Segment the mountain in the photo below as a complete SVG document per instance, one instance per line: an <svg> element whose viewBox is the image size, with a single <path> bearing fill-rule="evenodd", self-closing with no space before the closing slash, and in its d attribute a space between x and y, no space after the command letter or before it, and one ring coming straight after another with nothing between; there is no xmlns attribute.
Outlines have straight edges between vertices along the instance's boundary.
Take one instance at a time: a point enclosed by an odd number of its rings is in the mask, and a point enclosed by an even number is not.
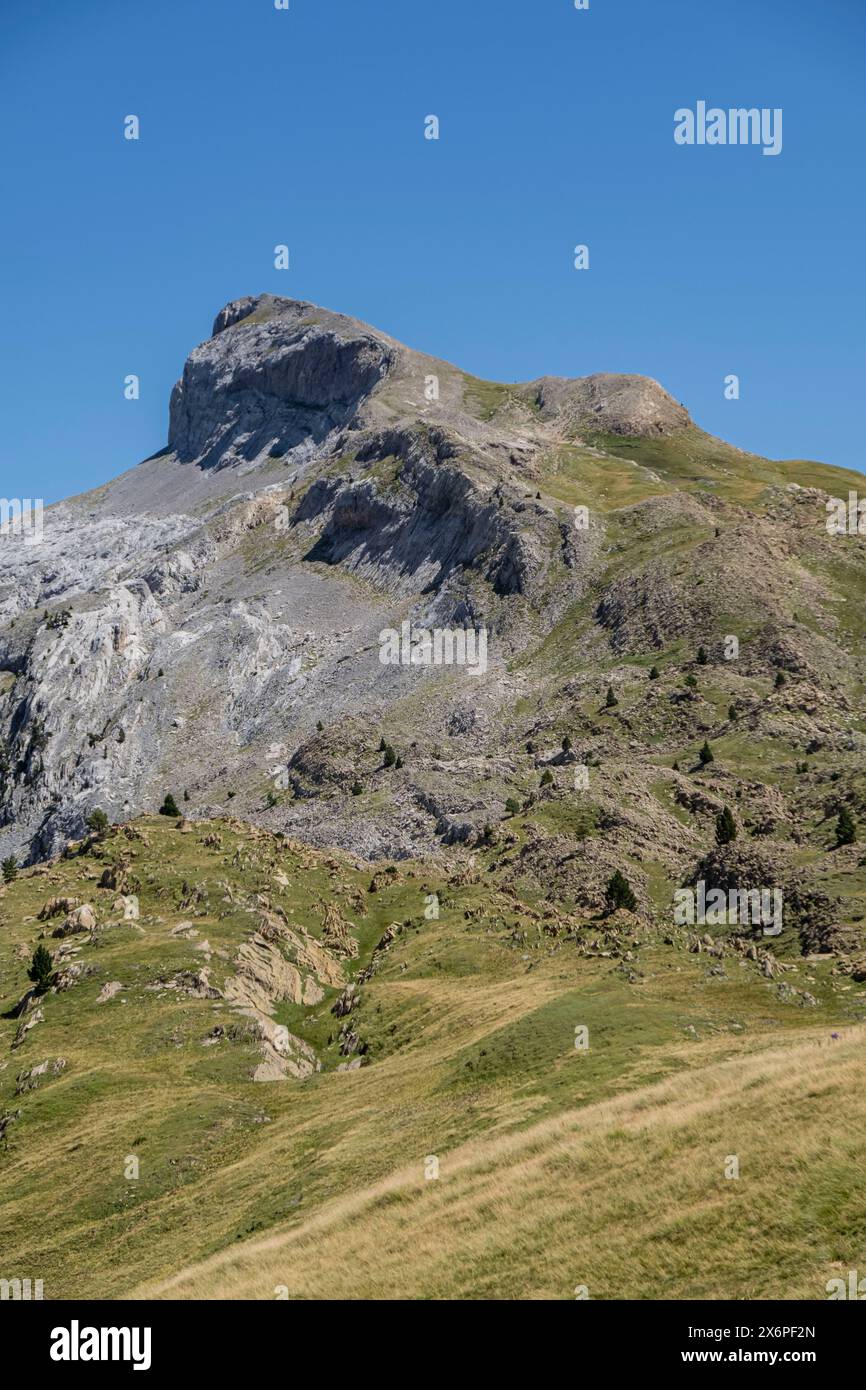
<svg viewBox="0 0 866 1390"><path fill-rule="evenodd" d="M47 509L42 543L0 542L0 1176L3 1258L58 1296L383 1297L591 1297L823 1297L826 1280L864 1258L857 1199L864 1154L856 1122L866 1013L863 536L828 532L828 502L859 488L861 476L818 463L766 461L710 436L652 379L609 374L504 385L480 380L345 316L267 294L227 304L171 394L168 447L102 488ZM779 922L681 919L678 893L778 893ZM758 1252L736 1193L765 1216ZM40 945L53 956L42 983L27 976ZM724 1156L740 1156L745 1183L727 1181Z"/></svg>
<svg viewBox="0 0 866 1390"><path fill-rule="evenodd" d="M669 764L706 736L748 747L745 782L757 751L783 738L802 752L814 741L857 758L860 623L855 612L863 542L827 536L824 493L845 497L858 476L818 465L781 465L746 455L702 433L658 384L641 377L544 378L514 387L480 381L348 318L302 303L260 295L225 306L208 341L192 352L171 398L168 448L104 487L47 510L43 545L0 547L0 744L4 749L0 850L26 860L59 851L97 804L114 819L158 808L166 791L188 792L193 815L232 813L321 845L336 844L368 857L418 855L449 839L471 839L512 793L526 797L565 732L584 759L601 759L596 792L618 796L624 756L648 808L655 802L646 777L664 776L671 795L683 792ZM408 620L425 628L487 628L489 672L381 664L379 634ZM675 817L651 812L648 839L678 864L684 831ZM370 740L379 734L403 754L403 768L384 772ZM701 644L712 664L697 692L681 689ZM766 812L797 821L798 786ZM615 713L597 708L610 682L621 699ZM741 641L738 661L722 662L726 634ZM765 688L779 669L793 678L777 693ZM644 678L652 662L662 675L651 689ZM366 788L360 802L349 794L357 778Z"/></svg>

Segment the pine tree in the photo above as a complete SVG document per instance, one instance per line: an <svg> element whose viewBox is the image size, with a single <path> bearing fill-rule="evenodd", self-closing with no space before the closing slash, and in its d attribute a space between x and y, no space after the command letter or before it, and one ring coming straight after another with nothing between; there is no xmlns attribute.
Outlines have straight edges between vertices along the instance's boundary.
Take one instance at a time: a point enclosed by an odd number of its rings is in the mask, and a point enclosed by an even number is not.
<svg viewBox="0 0 866 1390"><path fill-rule="evenodd" d="M698 664L707 665L708 657L706 650L703 646L700 646L698 650L697 657Z"/></svg>
<svg viewBox="0 0 866 1390"><path fill-rule="evenodd" d="M17 878L17 862L12 855L2 861L2 875L4 883L11 883Z"/></svg>
<svg viewBox="0 0 866 1390"><path fill-rule="evenodd" d="M380 740L378 751L384 753L387 747L388 746L384 737L384 735Z"/></svg>
<svg viewBox="0 0 866 1390"><path fill-rule="evenodd" d="M606 696L605 703L605 708L612 708L618 705L618 700L615 695L612 686L609 685Z"/></svg>
<svg viewBox="0 0 866 1390"><path fill-rule="evenodd" d="M836 830L836 842L837 846L853 844L857 837L857 826L849 809L844 806L840 809Z"/></svg>
<svg viewBox="0 0 866 1390"><path fill-rule="evenodd" d="M353 796L357 796L363 794L363 788L359 781L356 780L353 785L351 791Z"/></svg>
<svg viewBox="0 0 866 1390"><path fill-rule="evenodd" d="M395 751L391 745L385 745L383 762L385 767L393 767L397 760L397 756Z"/></svg>
<svg viewBox="0 0 866 1390"><path fill-rule="evenodd" d="M650 670L649 677L652 681L658 679L660 674L657 666L653 665Z"/></svg>
<svg viewBox="0 0 866 1390"><path fill-rule="evenodd" d="M737 827L733 815L726 805L716 819L716 837L718 845L724 845L732 842L737 837Z"/></svg>
<svg viewBox="0 0 866 1390"><path fill-rule="evenodd" d="M572 747L572 742L569 736L565 735L562 740L562 750L565 752L569 752Z"/></svg>
<svg viewBox="0 0 866 1390"><path fill-rule="evenodd" d="M163 804L160 808L159 814L169 817L180 817L180 812L172 793L166 793ZM228 794L232 796L233 792Z"/></svg>
<svg viewBox="0 0 866 1390"><path fill-rule="evenodd" d="M542 775L540 783L541 786L546 786L552 784L554 780L552 772L547 768Z"/></svg>
<svg viewBox="0 0 866 1390"><path fill-rule="evenodd" d="M98 840L104 839L107 833L109 826L109 819L105 812L99 808L95 808L87 818L86 824L90 830L94 832Z"/></svg>
<svg viewBox="0 0 866 1390"><path fill-rule="evenodd" d="M35 984L37 994L45 993L49 987L54 969L54 964L51 954L44 945L40 944L36 947L27 973L29 979Z"/></svg>
<svg viewBox="0 0 866 1390"><path fill-rule="evenodd" d="M706 740L699 752L699 760L702 766L705 766L714 761L714 756L709 744Z"/></svg>
<svg viewBox="0 0 866 1390"><path fill-rule="evenodd" d="M637 899L628 881L618 869L608 882L606 889L606 901L610 912L614 911L620 908L625 908L631 911L635 910L637 906Z"/></svg>
<svg viewBox="0 0 866 1390"><path fill-rule="evenodd" d="M732 722L736 721L737 717L737 712L735 707L732 703L728 708L728 720Z"/></svg>
<svg viewBox="0 0 866 1390"><path fill-rule="evenodd" d="M506 800L505 807L506 811L513 815L518 814L521 809L520 802L516 799L511 797Z"/></svg>
<svg viewBox="0 0 866 1390"><path fill-rule="evenodd" d="M778 689L785 685L786 681L785 674L781 671L777 671L774 684L775 688Z"/></svg>

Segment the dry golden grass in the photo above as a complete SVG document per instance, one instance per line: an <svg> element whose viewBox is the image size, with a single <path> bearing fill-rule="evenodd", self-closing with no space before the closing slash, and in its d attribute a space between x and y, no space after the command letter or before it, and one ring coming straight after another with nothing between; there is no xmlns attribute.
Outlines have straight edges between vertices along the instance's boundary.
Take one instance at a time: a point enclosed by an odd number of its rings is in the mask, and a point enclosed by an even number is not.
<svg viewBox="0 0 866 1390"><path fill-rule="evenodd" d="M301 1085L256 1085L249 1075L259 1053L241 1039L203 1047L215 1024L227 1021L224 1004L149 986L197 960L192 943L170 936L184 882L206 881L211 902L198 927L228 959L250 924L223 896L226 875L241 894L271 889L242 832L221 828L226 844L216 851L155 821L139 859L142 917L136 929L113 928L81 955L96 971L62 994L45 996L43 1020L14 1052L15 1018L1 1021L0 1106L22 1111L0 1156L0 1238L6 1274L44 1278L47 1297L273 1298L280 1285L294 1298L570 1298L581 1283L597 1298L821 1296L835 1262L856 1269L866 1244L861 1194L864 1177L863 994L826 962L788 961L785 980L813 989L818 1002L807 1010L785 1002L753 963L732 960L722 977L708 972L703 957L656 940L641 948L641 973L634 980L614 962L542 940L529 952L513 945L508 918L491 927L468 913L490 902L487 882L455 891L444 918L405 930L365 988L358 1018L373 1060L359 1071L337 1074L330 999L303 1020L287 1008L280 1020L308 1029L330 1067ZM32 948L48 883L23 874L5 896L0 978L7 1007L19 997L27 977L21 942ZM417 915L423 879L410 877L370 895L362 929L368 952L387 924ZM291 883L283 898L292 914L317 920L334 884L283 852ZM91 894L95 868L87 859L60 862L50 889ZM17 1073L41 1059L63 1056L66 1068L18 1095ZM107 978L125 982L114 1002L95 1002ZM578 1023L591 1029L592 1047L582 1055L573 1046ZM741 1159L740 1180L723 1177L728 1154ZM425 1157L440 1160L440 1178L425 1180ZM346 871L346 882L366 891L368 876ZM128 1155L141 1159L135 1182L125 1176Z"/></svg>
<svg viewBox="0 0 866 1390"><path fill-rule="evenodd" d="M425 1180L423 1159L369 1186L334 1199L296 1229L242 1245L187 1268L169 1280L141 1287L134 1296L205 1299L272 1299L283 1286L291 1299L572 1298L580 1284L595 1298L824 1298L827 1278L866 1259L866 1224L861 1197L866 1170L866 1029L857 1027L836 1043L817 1033L758 1050L746 1041L729 1060L704 1064L623 1096L559 1114L520 1132L473 1142L440 1155L440 1178ZM740 1178L725 1178L727 1156L739 1157Z"/></svg>

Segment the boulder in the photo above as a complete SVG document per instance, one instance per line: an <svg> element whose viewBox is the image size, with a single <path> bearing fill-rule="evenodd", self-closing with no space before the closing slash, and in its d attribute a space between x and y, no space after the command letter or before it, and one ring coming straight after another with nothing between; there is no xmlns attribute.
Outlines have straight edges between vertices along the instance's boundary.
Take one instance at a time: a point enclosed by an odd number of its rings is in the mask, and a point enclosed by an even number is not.
<svg viewBox="0 0 866 1390"><path fill-rule="evenodd" d="M96 999L96 1003L101 1003L109 1001L124 987L121 982L115 981L105 983L100 991Z"/></svg>
<svg viewBox="0 0 866 1390"><path fill-rule="evenodd" d="M96 926L96 914L91 904L83 904L74 909L62 924L51 933L54 938L62 938L76 933L92 932Z"/></svg>

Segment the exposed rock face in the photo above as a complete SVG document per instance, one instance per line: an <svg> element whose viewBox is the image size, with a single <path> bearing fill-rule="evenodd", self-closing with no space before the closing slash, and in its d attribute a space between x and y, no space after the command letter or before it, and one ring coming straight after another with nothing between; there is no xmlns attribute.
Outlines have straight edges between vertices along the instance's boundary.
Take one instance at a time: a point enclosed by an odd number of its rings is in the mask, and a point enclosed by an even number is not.
<svg viewBox="0 0 866 1390"><path fill-rule="evenodd" d="M261 1043L263 1060L253 1071L253 1080L260 1081L281 1080L288 1076L303 1079L321 1068L315 1050L307 1043L273 1020L274 1007L282 1001L309 1006L320 1002L324 996L323 984L337 986L343 982L341 967L325 947L306 934L293 931L271 914L266 914L260 929L241 945L235 961L236 972L225 981L224 996L239 1013L252 1020Z"/></svg>
<svg viewBox="0 0 866 1390"><path fill-rule="evenodd" d="M317 318L313 306L264 296L230 303L215 320L213 337L191 354L170 400L169 447L183 463L194 461L205 468L225 468L268 452L273 457L281 457L301 445L320 444L333 430L350 422L360 403L387 373L393 357L378 337L352 329L349 321L332 316L326 325Z"/></svg>
<svg viewBox="0 0 866 1390"><path fill-rule="evenodd" d="M375 480L321 479L310 487L295 514L297 522L326 521L317 543L307 552L307 560L341 565L364 574L389 573L393 583L408 595L437 588L464 570L476 567L498 595L526 592L534 570L536 576L545 568L543 550L524 534L518 518L501 493L481 494L457 465L449 465L441 436L438 441L394 432L368 440L358 458L369 466L395 458L399 465L399 488L383 491Z"/></svg>
<svg viewBox="0 0 866 1390"><path fill-rule="evenodd" d="M779 866L843 804L859 809L859 790L823 767L792 785L763 774L818 754L855 766L866 751L861 712L865 663L846 621L862 578L861 542L828 536L823 488L793 485L786 466L754 459L704 435L656 381L636 376L545 377L508 386L476 379L365 324L303 302L262 295L233 301L217 315L212 337L192 352L171 398L168 447L96 492L49 509L40 546L0 545L0 854L30 863L82 838L95 806L118 822L186 792L180 832L193 833L197 817L233 813L319 846L337 844L369 859L418 857L447 844L497 846L509 872L586 910L601 910L607 879L628 858L641 913L650 912L652 864L685 883L706 854L720 808L738 798L737 820ZM258 987L309 1003L324 986L342 987L351 934L323 944L267 919L236 972L251 1006ZM485 667L382 659L385 636L409 629L485 631ZM804 874L788 879L805 949L840 941L837 904ZM757 771L722 758L696 776L698 747L748 737L748 746L773 750ZM116 917L136 921L135 885L126 864L108 870ZM513 850L502 814L506 801L532 813L533 828ZM86 930L73 905L45 904L41 921L65 914L59 934ZM842 497L848 477L803 464ZM580 766L592 770L587 788L574 782ZM741 643L735 661L726 649L730 633Z"/></svg>

